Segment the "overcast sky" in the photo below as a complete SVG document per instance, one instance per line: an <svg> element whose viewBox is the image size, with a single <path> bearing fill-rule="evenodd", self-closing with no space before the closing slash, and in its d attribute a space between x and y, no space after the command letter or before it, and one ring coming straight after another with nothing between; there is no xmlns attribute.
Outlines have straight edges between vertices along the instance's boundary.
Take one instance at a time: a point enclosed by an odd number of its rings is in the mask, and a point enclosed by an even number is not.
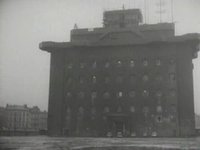
<svg viewBox="0 0 200 150"><path fill-rule="evenodd" d="M81 28L102 27L102 16L104 10L121 9L124 3L125 8L141 8L144 14L146 14L146 23L158 23L160 19L158 12L159 8L158 4L159 0L146 0L146 8L145 10L144 0L0 0L0 106L4 106L7 104L17 104L21 105L26 104L30 106L38 105L42 110L47 110L48 104L49 80L50 54L46 52L39 50L38 45L41 41L57 41L61 42L70 40L70 31L73 27L75 22ZM196 32L200 33L200 0L174 0L174 19L176 26L176 34L179 35L192 32ZM200 114L200 57L194 61L195 66L194 71L194 85L195 107L195 111ZM162 0L166 3L161 7L165 12L162 16L162 22L168 22L172 21L170 6L170 0Z"/></svg>

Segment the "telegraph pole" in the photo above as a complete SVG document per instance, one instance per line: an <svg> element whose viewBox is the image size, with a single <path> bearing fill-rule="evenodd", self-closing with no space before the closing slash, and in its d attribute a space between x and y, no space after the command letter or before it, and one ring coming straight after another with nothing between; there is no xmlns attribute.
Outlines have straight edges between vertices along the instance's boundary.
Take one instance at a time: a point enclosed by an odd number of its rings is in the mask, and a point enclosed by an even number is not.
<svg viewBox="0 0 200 150"><path fill-rule="evenodd" d="M147 4L146 0L144 0L144 9L145 15L144 13L145 21L145 25L147 23L146 20L147 22L146 18L147 12Z"/></svg>
<svg viewBox="0 0 200 150"><path fill-rule="evenodd" d="M173 5L173 0L171 0L171 14L172 24L174 21L174 14L173 9L174 5L173 7L174 3Z"/></svg>
<svg viewBox="0 0 200 150"><path fill-rule="evenodd" d="M162 0L160 0L160 4L159 2L160 6L160 13L159 11L160 15L160 24L162 21Z"/></svg>

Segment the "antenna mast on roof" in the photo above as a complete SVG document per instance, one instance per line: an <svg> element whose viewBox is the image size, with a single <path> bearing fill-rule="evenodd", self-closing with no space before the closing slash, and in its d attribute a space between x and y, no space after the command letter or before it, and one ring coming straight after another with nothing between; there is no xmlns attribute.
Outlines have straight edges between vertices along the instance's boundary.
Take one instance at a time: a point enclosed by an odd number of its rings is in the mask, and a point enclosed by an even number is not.
<svg viewBox="0 0 200 150"><path fill-rule="evenodd" d="M162 21L162 0L160 0L160 24Z"/></svg>
<svg viewBox="0 0 200 150"><path fill-rule="evenodd" d="M162 14L165 13L165 9L164 11L163 6L166 4L161 0L159 0L159 3L157 5L159 6L159 10L156 12L159 13L159 18L161 24L162 21Z"/></svg>
<svg viewBox="0 0 200 150"><path fill-rule="evenodd" d="M78 27L76 23L74 25L74 29L78 29Z"/></svg>
<svg viewBox="0 0 200 150"><path fill-rule="evenodd" d="M147 21L146 23L147 19L146 21L147 10L147 4L146 0L144 0L144 20L146 25Z"/></svg>
<svg viewBox="0 0 200 150"><path fill-rule="evenodd" d="M173 5L173 0L171 0L171 14L172 24L174 22L174 18Z"/></svg>
<svg viewBox="0 0 200 150"><path fill-rule="evenodd" d="M122 9L125 10L125 7L123 3Z"/></svg>

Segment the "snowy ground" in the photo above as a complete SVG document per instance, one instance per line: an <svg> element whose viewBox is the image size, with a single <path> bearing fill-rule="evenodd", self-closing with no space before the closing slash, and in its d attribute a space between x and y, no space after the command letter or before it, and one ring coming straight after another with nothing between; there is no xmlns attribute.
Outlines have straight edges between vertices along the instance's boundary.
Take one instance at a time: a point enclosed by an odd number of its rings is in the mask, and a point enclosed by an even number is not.
<svg viewBox="0 0 200 150"><path fill-rule="evenodd" d="M98 147L98 150L133 150L163 150L167 149L176 150L180 149L191 150L195 149L196 150L200 150L200 137L196 138L60 138L41 136L34 136L30 137L0 137L0 150L66 150L75 149L77 150L81 148L85 148L85 150L95 150L94 147ZM108 149L104 148L106 147L110 147ZM91 147L93 148L88 148Z"/></svg>

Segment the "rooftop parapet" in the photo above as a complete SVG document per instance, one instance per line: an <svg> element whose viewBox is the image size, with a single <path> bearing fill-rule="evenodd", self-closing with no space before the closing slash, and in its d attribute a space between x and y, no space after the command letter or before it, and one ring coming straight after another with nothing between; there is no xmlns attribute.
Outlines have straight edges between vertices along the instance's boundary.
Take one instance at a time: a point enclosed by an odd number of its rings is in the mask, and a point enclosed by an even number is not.
<svg viewBox="0 0 200 150"><path fill-rule="evenodd" d="M137 40L149 40L147 39L160 40L175 36L174 35L174 24L172 23L159 23L161 24L156 24L148 25L146 24L138 26L134 26L123 28L92 28L86 29L88 28L82 29L75 29L71 30L71 42L76 43L86 44L100 41L106 38L108 39L108 38L112 40L113 41L119 39L119 37L123 37L123 39L132 40L132 41Z"/></svg>

